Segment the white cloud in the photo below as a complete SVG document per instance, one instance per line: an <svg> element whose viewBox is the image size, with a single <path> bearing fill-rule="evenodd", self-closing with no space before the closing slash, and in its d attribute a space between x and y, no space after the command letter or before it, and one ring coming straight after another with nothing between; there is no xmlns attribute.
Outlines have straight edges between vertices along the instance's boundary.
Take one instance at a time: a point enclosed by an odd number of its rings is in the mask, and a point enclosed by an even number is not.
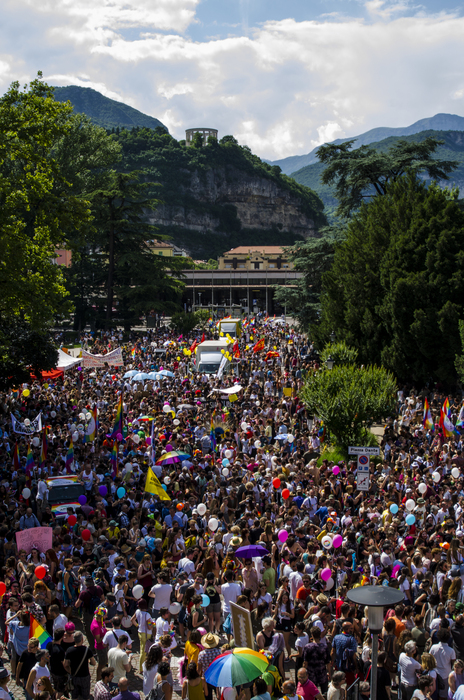
<svg viewBox="0 0 464 700"><path fill-rule="evenodd" d="M115 99L121 100L164 121L175 137L183 138L187 126L204 125L219 128L220 135L233 134L265 158L275 158L306 152L322 142L342 136L351 136L377 126L404 126L436 112L459 112L464 98L463 80L457 67L464 61L464 18L452 13L429 16L422 10L414 16L401 16L406 6L410 12L412 4L402 0L368 0L363 4L372 17L370 22L351 17L299 22L292 19L268 22L247 30L247 35L194 42L184 31L194 22L197 0L132 0L47 0L39 5L31 0L7 0L0 34L3 53L0 60L32 78L39 68L53 83L88 85ZM0 85L4 90L17 75L0 70ZM247 21L247 2L241 2L242 22Z"/></svg>

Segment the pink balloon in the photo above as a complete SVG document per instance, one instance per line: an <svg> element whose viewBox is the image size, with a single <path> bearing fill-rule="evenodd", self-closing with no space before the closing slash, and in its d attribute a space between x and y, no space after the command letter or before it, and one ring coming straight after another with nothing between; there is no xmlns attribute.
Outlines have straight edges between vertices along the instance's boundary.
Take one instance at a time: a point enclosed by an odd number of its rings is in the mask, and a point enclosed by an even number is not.
<svg viewBox="0 0 464 700"><path fill-rule="evenodd" d="M333 547L336 548L340 547L342 545L343 541L343 540L342 536L338 534L333 539Z"/></svg>
<svg viewBox="0 0 464 700"><path fill-rule="evenodd" d="M283 529L279 531L278 536L279 541L283 543L288 539L288 531Z"/></svg>
<svg viewBox="0 0 464 700"><path fill-rule="evenodd" d="M146 439L146 443L147 445L151 445L151 437L147 437Z"/></svg>
<svg viewBox="0 0 464 700"><path fill-rule="evenodd" d="M328 581L331 577L331 569L327 568L325 569L323 569L321 573L321 578L324 582Z"/></svg>
<svg viewBox="0 0 464 700"><path fill-rule="evenodd" d="M340 470L339 466L334 466L332 470L334 475L338 475L340 471Z"/></svg>

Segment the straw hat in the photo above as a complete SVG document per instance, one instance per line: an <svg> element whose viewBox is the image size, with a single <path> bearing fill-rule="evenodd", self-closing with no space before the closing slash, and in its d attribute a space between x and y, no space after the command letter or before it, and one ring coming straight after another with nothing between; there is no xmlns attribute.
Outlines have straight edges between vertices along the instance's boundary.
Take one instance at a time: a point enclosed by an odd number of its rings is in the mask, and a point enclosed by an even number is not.
<svg viewBox="0 0 464 700"><path fill-rule="evenodd" d="M214 634L210 632L202 636L201 641L202 646L209 649L212 649L218 646L219 642L220 641L219 636L215 635Z"/></svg>

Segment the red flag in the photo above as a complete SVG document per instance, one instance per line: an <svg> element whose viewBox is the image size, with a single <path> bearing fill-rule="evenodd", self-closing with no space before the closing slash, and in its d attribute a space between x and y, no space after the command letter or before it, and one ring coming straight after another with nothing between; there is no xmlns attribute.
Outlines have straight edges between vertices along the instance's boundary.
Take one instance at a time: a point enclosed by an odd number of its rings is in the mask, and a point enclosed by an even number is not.
<svg viewBox="0 0 464 700"><path fill-rule="evenodd" d="M198 343L196 339L195 340L191 346L190 349L191 352L193 353L198 345Z"/></svg>
<svg viewBox="0 0 464 700"><path fill-rule="evenodd" d="M202 337L200 342L203 343L205 340L205 335L203 331Z"/></svg>
<svg viewBox="0 0 464 700"><path fill-rule="evenodd" d="M255 353L259 352L263 350L265 345L265 341L264 338L261 338L253 347L253 352Z"/></svg>
<svg viewBox="0 0 464 700"><path fill-rule="evenodd" d="M238 341L235 341L232 350L233 357L237 359L240 358L240 351L238 343Z"/></svg>

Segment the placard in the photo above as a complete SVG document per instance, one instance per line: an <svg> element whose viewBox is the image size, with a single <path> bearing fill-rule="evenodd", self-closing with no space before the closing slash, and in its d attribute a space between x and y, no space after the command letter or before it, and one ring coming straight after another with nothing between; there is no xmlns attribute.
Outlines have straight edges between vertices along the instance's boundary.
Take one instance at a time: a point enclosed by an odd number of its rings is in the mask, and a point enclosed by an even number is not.
<svg viewBox="0 0 464 700"><path fill-rule="evenodd" d="M36 527L23 530L16 533L16 541L18 550L25 550L28 555L31 552L32 548L37 548L41 553L45 553L47 550L52 548L52 543L53 529L50 527Z"/></svg>

